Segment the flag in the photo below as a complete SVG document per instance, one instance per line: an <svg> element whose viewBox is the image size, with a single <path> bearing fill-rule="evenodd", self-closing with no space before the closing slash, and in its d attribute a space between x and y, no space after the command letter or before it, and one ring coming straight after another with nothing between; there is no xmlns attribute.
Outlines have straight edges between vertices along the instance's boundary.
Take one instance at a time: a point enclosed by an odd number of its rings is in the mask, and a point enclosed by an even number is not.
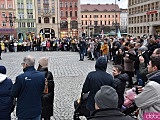
<svg viewBox="0 0 160 120"><path fill-rule="evenodd" d="M118 33L117 34L118 38L121 38L121 34L119 28L118 29Z"/></svg>
<svg viewBox="0 0 160 120"><path fill-rule="evenodd" d="M40 34L41 41L43 41L43 35L42 30Z"/></svg>
<svg viewBox="0 0 160 120"><path fill-rule="evenodd" d="M23 38L22 33L20 37L20 42L23 42Z"/></svg>
<svg viewBox="0 0 160 120"><path fill-rule="evenodd" d="M104 33L103 30L101 31L102 39L104 37Z"/></svg>

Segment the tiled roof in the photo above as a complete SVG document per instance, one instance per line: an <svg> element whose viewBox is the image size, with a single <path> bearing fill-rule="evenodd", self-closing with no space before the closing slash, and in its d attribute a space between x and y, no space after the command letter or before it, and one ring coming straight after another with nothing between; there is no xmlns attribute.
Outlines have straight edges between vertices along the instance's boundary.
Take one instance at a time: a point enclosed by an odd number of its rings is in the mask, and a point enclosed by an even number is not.
<svg viewBox="0 0 160 120"><path fill-rule="evenodd" d="M115 11L115 7L116 7L116 11L120 11L119 7L116 3L116 5L112 3L113 4L81 4L81 11Z"/></svg>

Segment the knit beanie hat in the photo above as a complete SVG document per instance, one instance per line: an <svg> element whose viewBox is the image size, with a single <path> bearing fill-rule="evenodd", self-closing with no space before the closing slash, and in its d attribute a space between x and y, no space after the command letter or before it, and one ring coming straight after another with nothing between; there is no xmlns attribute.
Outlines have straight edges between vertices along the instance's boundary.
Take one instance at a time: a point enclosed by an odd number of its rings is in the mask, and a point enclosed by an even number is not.
<svg viewBox="0 0 160 120"><path fill-rule="evenodd" d="M95 98L95 102L100 109L109 108L117 108L118 104L118 96L115 89L107 85L103 86L102 86L100 90L96 93Z"/></svg>
<svg viewBox="0 0 160 120"><path fill-rule="evenodd" d="M6 74L6 70L5 66L0 66L0 73L5 74Z"/></svg>
<svg viewBox="0 0 160 120"><path fill-rule="evenodd" d="M40 58L40 59L38 63L43 67L41 68L47 68L48 66L48 58L44 57Z"/></svg>

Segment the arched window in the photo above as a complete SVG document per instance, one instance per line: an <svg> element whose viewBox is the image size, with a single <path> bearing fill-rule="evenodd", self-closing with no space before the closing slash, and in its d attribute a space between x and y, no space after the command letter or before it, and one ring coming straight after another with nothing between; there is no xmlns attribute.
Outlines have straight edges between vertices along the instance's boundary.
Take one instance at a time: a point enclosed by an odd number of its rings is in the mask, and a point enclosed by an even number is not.
<svg viewBox="0 0 160 120"><path fill-rule="evenodd" d="M49 18L47 17L44 18L44 23L49 23Z"/></svg>
<svg viewBox="0 0 160 120"><path fill-rule="evenodd" d="M78 22L76 21L71 21L71 29L78 29Z"/></svg>
<svg viewBox="0 0 160 120"><path fill-rule="evenodd" d="M63 21L60 23L60 27L63 28L68 28L68 22L67 21Z"/></svg>

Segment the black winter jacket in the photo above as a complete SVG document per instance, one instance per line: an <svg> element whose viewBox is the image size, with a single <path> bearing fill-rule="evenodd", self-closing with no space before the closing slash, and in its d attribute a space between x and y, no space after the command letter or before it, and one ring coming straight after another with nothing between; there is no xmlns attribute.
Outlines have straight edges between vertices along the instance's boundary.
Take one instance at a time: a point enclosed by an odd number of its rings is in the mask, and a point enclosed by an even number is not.
<svg viewBox="0 0 160 120"><path fill-rule="evenodd" d="M53 116L53 108L54 94L54 85L53 76L51 72L47 70L49 69L47 68L42 68L37 71L39 71L44 73L46 80L47 78L48 84L48 94L44 93L43 92L42 99L42 112L41 117L44 118L50 118L48 117Z"/></svg>
<svg viewBox="0 0 160 120"><path fill-rule="evenodd" d="M88 74L86 79L83 85L82 92L83 93L88 93L89 91L89 95L86 107L87 107L88 110L93 111L95 110L95 103L94 99L96 92L102 87L100 86L106 85L114 87L113 86L113 78L111 74L110 76L110 74L106 72L107 64L106 59L103 57L99 57L96 62L95 69L96 67L96 71L91 72Z"/></svg>
<svg viewBox="0 0 160 120"><path fill-rule="evenodd" d="M129 77L128 74L124 73L125 74L120 74L114 77L114 88L115 88L118 95L118 108L121 108L124 102L124 94L126 83L126 81L129 81Z"/></svg>
<svg viewBox="0 0 160 120"><path fill-rule="evenodd" d="M122 113L121 113L119 109L115 108L108 108L104 109L99 109L93 112L93 114L86 120L136 120L128 116L126 116Z"/></svg>

